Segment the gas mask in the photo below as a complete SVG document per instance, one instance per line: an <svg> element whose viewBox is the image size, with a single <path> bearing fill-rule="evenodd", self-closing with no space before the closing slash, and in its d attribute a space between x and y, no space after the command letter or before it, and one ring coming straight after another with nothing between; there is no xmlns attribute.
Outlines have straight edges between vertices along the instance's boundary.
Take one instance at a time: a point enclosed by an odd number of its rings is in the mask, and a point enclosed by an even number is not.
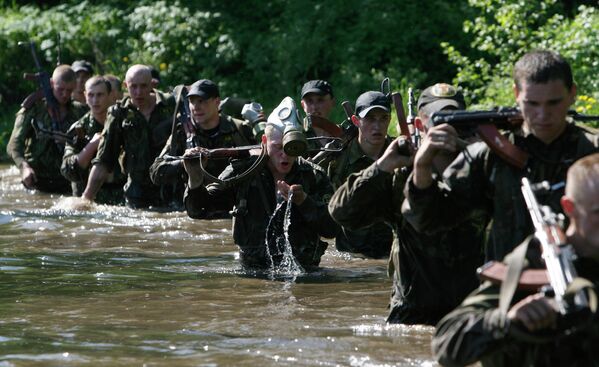
<svg viewBox="0 0 599 367"><path fill-rule="evenodd" d="M282 143L284 152L290 156L298 156L302 155L307 151L308 145L305 135L304 135L298 110L294 101L291 97L285 97L269 116L267 120L267 125L272 125L283 132L283 136Z"/></svg>

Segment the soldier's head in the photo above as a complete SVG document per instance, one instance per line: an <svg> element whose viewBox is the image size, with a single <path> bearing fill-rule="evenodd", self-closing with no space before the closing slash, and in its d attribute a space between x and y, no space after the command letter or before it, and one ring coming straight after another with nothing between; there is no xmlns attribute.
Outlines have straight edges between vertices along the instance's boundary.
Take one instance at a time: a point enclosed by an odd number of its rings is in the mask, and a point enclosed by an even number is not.
<svg viewBox="0 0 599 367"><path fill-rule="evenodd" d="M53 94L59 104L64 105L69 103L71 99L71 95L76 85L76 77L75 73L69 65L58 65L54 70L52 75L51 82Z"/></svg>
<svg viewBox="0 0 599 367"><path fill-rule="evenodd" d="M576 91L576 86L573 81L571 68L567 61L556 52L541 50L527 53L516 62L513 73L515 98L522 113L524 122L523 126L525 133L531 133L543 142L548 144L557 138L564 130L567 124L566 116L569 108L575 101Z"/></svg>
<svg viewBox="0 0 599 367"><path fill-rule="evenodd" d="M462 110L466 109L466 106L463 94L455 87L449 84L443 83L437 83L437 84L427 87L419 96L417 104L417 116L414 121L415 126L422 131L425 132L432 127L432 123L429 118L436 112L444 110Z"/></svg>
<svg viewBox="0 0 599 367"><path fill-rule="evenodd" d="M206 79L201 79L192 84L189 88L188 96L191 116L196 123L199 124L202 129L207 130L215 128L219 125L219 112L220 96L218 86L210 80Z"/></svg>
<svg viewBox="0 0 599 367"><path fill-rule="evenodd" d="M323 80L311 80L304 84L301 91L301 105L306 114L316 115L328 119L335 103L331 84Z"/></svg>
<svg viewBox="0 0 599 367"><path fill-rule="evenodd" d="M366 144L373 146L383 146L386 140L387 132L391 120L390 109L390 100L384 93L377 91L369 91L362 94L357 98L355 106L355 115L352 116L352 121L358 128L359 132L358 137L358 141L361 145Z"/></svg>
<svg viewBox="0 0 599 367"><path fill-rule="evenodd" d="M262 136L262 143L266 145L267 153L269 158L268 163L269 169L275 173L283 174L284 175L290 172L297 158L298 157L287 155L283 148L283 139L284 131L280 128L271 124L267 124L265 128L264 133Z"/></svg>
<svg viewBox="0 0 599 367"><path fill-rule="evenodd" d="M102 122L106 114L108 108L112 103L110 96L112 88L110 82L101 76L95 76L90 78L86 81L84 95L85 93L86 102L95 118Z"/></svg>
<svg viewBox="0 0 599 367"><path fill-rule="evenodd" d="M132 104L138 108L147 104L151 101L152 95L152 77L150 68L145 65L137 64L130 67L127 72L125 78L125 83L131 98Z"/></svg>
<svg viewBox="0 0 599 367"><path fill-rule="evenodd" d="M599 152L580 159L573 164L568 170L565 193L561 200L562 207L570 220L570 224L567 230L567 234L578 254L585 257L589 257L599 260Z"/></svg>
<svg viewBox="0 0 599 367"><path fill-rule="evenodd" d="M111 89L109 97L112 104L117 103L115 102L123 98L122 86L122 82L121 81L117 76L111 74L107 74L103 77L111 83Z"/></svg>

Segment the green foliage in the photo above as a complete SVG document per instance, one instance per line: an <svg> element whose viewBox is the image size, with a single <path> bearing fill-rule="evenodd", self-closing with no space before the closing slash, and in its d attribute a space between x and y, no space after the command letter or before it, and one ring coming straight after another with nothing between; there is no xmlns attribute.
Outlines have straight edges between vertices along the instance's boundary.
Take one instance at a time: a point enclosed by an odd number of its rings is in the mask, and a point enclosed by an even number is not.
<svg viewBox="0 0 599 367"><path fill-rule="evenodd" d="M474 35L468 52L460 51L459 47L446 43L441 44L450 61L458 67L458 73L453 82L463 87L467 98L482 106L513 105L511 70L515 61L528 51L535 49L548 49L557 51L569 60L572 67L579 94L585 98L577 100L576 107L582 113L599 114L599 106L596 102L599 89L599 80L596 75L599 68L599 12L597 8L588 6L579 6L572 19L566 18L563 14L562 4L556 0L523 1L519 0L469 0L470 5L478 12L474 20L464 21L463 32Z"/></svg>

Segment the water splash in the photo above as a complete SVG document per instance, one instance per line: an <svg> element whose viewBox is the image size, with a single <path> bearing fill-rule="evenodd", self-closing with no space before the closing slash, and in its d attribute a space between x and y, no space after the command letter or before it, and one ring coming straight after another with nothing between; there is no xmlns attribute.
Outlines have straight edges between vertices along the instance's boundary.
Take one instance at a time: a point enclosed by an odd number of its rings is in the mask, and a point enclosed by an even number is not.
<svg viewBox="0 0 599 367"><path fill-rule="evenodd" d="M289 238L289 229L291 222L291 211L293 195L293 191L289 191L288 201L283 201L278 204L269 220L266 230L267 236L265 240L266 252L270 262L270 274L271 278L283 276L284 277L292 277L293 282L298 275L304 274L304 270L298 262L293 254L293 250ZM285 205L285 211L283 219L283 233L273 233L276 238L269 238L268 234L272 229L274 219L282 209ZM278 253L272 253L270 244L271 240L276 246L272 246Z"/></svg>

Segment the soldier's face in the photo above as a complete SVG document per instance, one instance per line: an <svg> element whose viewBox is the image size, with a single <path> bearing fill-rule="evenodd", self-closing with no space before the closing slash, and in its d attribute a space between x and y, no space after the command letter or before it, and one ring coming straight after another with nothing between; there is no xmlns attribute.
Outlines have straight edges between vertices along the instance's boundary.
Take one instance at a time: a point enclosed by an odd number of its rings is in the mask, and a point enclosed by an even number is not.
<svg viewBox="0 0 599 367"><path fill-rule="evenodd" d="M575 242L576 251L581 255L599 260L599 183L595 182L590 182L579 188L585 193L580 196L586 199L578 203L574 203L572 213L569 213L572 225L575 230L575 236L581 240L577 247Z"/></svg>
<svg viewBox="0 0 599 367"><path fill-rule="evenodd" d="M52 86L53 94L59 104L64 105L68 104L71 99L71 95L76 85L75 81L70 82L66 82L61 80L56 81L52 80Z"/></svg>
<svg viewBox="0 0 599 367"><path fill-rule="evenodd" d="M110 96L107 91L107 87L104 83L100 83L95 85L86 87L85 94L86 102L94 116L98 114L105 114L107 110L111 103Z"/></svg>
<svg viewBox="0 0 599 367"><path fill-rule="evenodd" d="M144 105L150 101L152 89L151 79L151 75L148 73L139 72L136 73L126 80L126 85L130 95L132 102L134 106L139 107Z"/></svg>
<svg viewBox="0 0 599 367"><path fill-rule="evenodd" d="M375 108L370 110L365 117L359 119L359 143L367 143L373 145L381 145L385 143L388 128L391 118L390 113L380 108Z"/></svg>
<svg viewBox="0 0 599 367"><path fill-rule="evenodd" d="M219 115L218 107L220 103L220 99L218 97L205 99L199 96L193 96L189 97L190 112L195 122L199 124L202 128L207 129L215 128L218 123L218 113Z"/></svg>
<svg viewBox="0 0 599 367"><path fill-rule="evenodd" d="M514 87L516 99L523 116L524 122L524 128L530 132L543 142L549 144L559 136L564 130L567 124L566 117L569 107L574 103L576 92L576 88L574 85L569 91L562 80L551 80L546 83L533 83L525 81L521 82L520 88Z"/></svg>
<svg viewBox="0 0 599 367"><path fill-rule="evenodd" d="M334 106L334 100L329 94L325 95L320 95L313 93L308 93L302 98L301 103L302 107L306 114L310 114L319 116L328 119L331 112Z"/></svg>
<svg viewBox="0 0 599 367"><path fill-rule="evenodd" d="M284 175L290 172L297 157L293 157L289 156L284 152L282 143L283 133L278 130L273 130L271 136L264 135L262 139L266 140L267 151L268 157L269 155L268 165L277 172Z"/></svg>

